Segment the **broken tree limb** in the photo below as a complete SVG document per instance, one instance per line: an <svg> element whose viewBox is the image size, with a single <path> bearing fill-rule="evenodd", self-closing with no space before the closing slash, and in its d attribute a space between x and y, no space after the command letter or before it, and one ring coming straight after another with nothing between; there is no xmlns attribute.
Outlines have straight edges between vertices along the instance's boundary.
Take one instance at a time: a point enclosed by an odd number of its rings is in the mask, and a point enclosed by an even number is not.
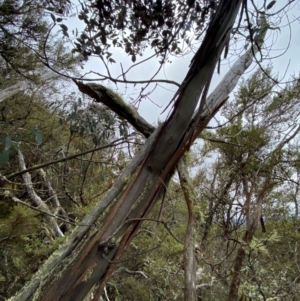
<svg viewBox="0 0 300 301"><path fill-rule="evenodd" d="M125 119L142 134L147 138L154 130L156 128L150 124L143 118L142 118L134 108L122 100L119 95L107 88L101 85L93 83L86 84L82 82L75 81L80 91L93 98L95 102L103 104L107 106L114 112ZM214 114L217 108L222 105L222 101L228 98L229 94L233 91L241 77L253 62L253 56L260 50L254 46L254 48L247 51L239 57L214 90L207 98L203 107L200 120L203 120L207 116ZM259 30L256 36L260 38L257 43L260 48L263 44L268 27L264 15L262 19L260 32Z"/></svg>
<svg viewBox="0 0 300 301"><path fill-rule="evenodd" d="M128 104L116 93L110 89L102 85L93 83L87 84L74 80L80 91L94 99L95 102L104 104L105 105L118 114L118 116L125 119L137 130L142 133L147 139L153 131L154 131L155 127L151 125L145 120L140 116L134 107Z"/></svg>

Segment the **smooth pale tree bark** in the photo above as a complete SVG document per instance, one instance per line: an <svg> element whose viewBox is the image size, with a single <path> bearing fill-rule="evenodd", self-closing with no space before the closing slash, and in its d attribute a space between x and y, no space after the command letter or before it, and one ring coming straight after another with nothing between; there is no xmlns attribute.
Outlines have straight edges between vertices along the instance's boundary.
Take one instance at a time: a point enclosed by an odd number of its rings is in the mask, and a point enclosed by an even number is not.
<svg viewBox="0 0 300 301"><path fill-rule="evenodd" d="M31 176L29 172L27 172L22 175L25 187L30 198L34 204L36 206L44 212L49 213L52 215L52 213L45 202L44 202L36 192L33 186ZM52 232L51 236L56 237L63 237L64 235L60 229L54 217L49 215L45 214L45 219L48 229ZM20 169L21 170L26 170L26 167L24 158L23 154L20 149L17 150Z"/></svg>
<svg viewBox="0 0 300 301"><path fill-rule="evenodd" d="M51 202L53 205L54 210L53 213L56 216L60 214L61 217L66 221L64 225L65 226L67 231L71 230L70 226L70 222L67 214L64 209L61 205L56 192L52 186L51 182L47 179L47 176L45 171L41 168L39 170L39 174L40 174L44 182L44 185L47 187L49 195L51 196Z"/></svg>
<svg viewBox="0 0 300 301"><path fill-rule="evenodd" d="M2 90L1 89L0 98L0 102L4 101L4 100L17 94L18 93L30 88L30 87L34 84L28 80L23 80L9 87ZM56 73L49 69L46 69L42 71L40 77L39 75L39 80L41 83L51 80L59 76Z"/></svg>
<svg viewBox="0 0 300 301"><path fill-rule="evenodd" d="M194 235L193 235L195 219L193 210L193 206L196 200L196 194L193 187L188 171L187 166L183 157L179 162L177 168L180 181L181 188L183 192L186 201L188 212L188 220L185 240L184 251L184 301L197 301L196 272L196 267L195 248Z"/></svg>
<svg viewBox="0 0 300 301"><path fill-rule="evenodd" d="M179 160L197 136L226 100L213 98L210 103L203 104L193 118L200 97L211 77L218 59L227 41L241 2L237 1L221 1L214 18L208 29L202 45L196 54L186 78L176 96L173 112L167 121L151 135L136 159L130 164L131 172L127 176L123 175L108 195L98 204L93 212L83 221L83 225L73 234L67 244L49 259L30 283L15 297L11 299L20 301L27 300L83 300L94 285L100 282L98 291L93 300L98 300L100 294L125 250L130 243L145 216L149 212L164 186L163 182L168 182ZM99 212L115 199L102 225L98 223ZM126 168L125 174L130 169ZM124 187L122 193L120 187Z"/></svg>

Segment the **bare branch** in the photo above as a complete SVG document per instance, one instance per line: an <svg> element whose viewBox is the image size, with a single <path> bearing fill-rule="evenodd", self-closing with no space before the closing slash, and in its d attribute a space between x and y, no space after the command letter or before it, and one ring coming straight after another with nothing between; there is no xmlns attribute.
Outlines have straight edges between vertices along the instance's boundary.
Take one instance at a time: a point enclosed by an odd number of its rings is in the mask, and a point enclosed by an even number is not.
<svg viewBox="0 0 300 301"><path fill-rule="evenodd" d="M65 157L60 159L55 160L41 164L31 167L25 170L22 170L18 172L6 176L6 179L10 179L17 176L21 175L27 172L29 172L42 168L55 164L62 162L64 162L92 152L111 147L119 145L123 143L125 138L121 138L113 141L112 143L100 146L83 152ZM131 135L127 135L129 136L133 135L132 133Z"/></svg>
<svg viewBox="0 0 300 301"><path fill-rule="evenodd" d="M145 278L147 279L150 278L146 275L147 274L141 271L132 271L124 267L122 267L120 268L115 272L118 273L116 272L121 272L123 271L128 274L133 275L141 275Z"/></svg>

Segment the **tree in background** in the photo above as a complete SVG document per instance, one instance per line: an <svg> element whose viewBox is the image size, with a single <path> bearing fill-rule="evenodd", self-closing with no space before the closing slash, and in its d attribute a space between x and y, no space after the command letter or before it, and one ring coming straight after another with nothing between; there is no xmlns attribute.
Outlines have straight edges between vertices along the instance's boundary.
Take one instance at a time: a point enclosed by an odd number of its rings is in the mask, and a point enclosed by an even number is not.
<svg viewBox="0 0 300 301"><path fill-rule="evenodd" d="M67 49L62 42L49 34L49 11L45 11L46 2L1 2L1 54L0 58L1 70L1 86L0 151L1 189L0 203L1 217L1 264L0 268L1 294L4 298L14 294L40 265L57 247L63 237L71 231L93 203L96 197L104 193L110 186L116 174L114 170L119 170L124 162L116 162L121 140L113 133L120 128L127 130L107 109L100 105L86 103L71 90L63 91L71 82L65 78L60 78L51 70L47 71L36 53L47 42L47 53L57 60L56 66L63 64L64 70L74 71L79 66L77 58L67 53ZM110 146L110 152L105 151Z"/></svg>
<svg viewBox="0 0 300 301"><path fill-rule="evenodd" d="M274 251L272 246L278 242L278 238L282 235L280 225L289 215L291 219L294 215L293 208L295 197L290 197L290 191L286 190L287 186L294 186L294 192L298 185L294 179L297 175L295 168L295 158L290 157L290 151L297 148L300 127L298 121L289 117L298 114L299 106L298 92L299 88L298 81L287 85L279 94L269 72L259 70L248 80L242 84L236 95L236 99L224 106L222 115L226 118L214 134L206 133L202 136L210 142L204 148L205 155L213 152L217 160L211 173L211 179L203 182L210 183L203 186L203 195L208 207L207 219L202 236L202 243L204 255L208 250L208 241L212 240L215 250L223 250L223 264L221 258L214 258L218 254L208 255L211 259L211 266L218 269L215 276L227 282L229 289L228 300L237 300L242 297L259 299L278 298L284 297L290 300L296 297L297 288L294 282L297 277L297 269L289 270L291 277L288 283L272 283L272 263L267 262L269 248ZM221 247L216 246L213 237L220 235L220 231L216 231L216 227L222 230L224 239L220 241ZM270 216L270 212L275 213L278 205L282 208L282 212L277 214L275 219ZM294 244L292 236L288 235L284 237L287 244ZM282 290L274 290L277 284ZM289 231L296 231L292 226ZM285 205L281 203L286 200ZM292 291L290 285L294 287ZM263 261L264 265L260 266Z"/></svg>

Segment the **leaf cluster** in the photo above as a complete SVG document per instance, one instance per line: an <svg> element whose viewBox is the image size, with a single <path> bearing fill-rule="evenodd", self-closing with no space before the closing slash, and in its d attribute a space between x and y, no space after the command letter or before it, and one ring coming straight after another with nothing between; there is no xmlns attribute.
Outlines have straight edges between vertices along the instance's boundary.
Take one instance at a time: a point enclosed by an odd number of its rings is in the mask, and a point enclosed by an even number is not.
<svg viewBox="0 0 300 301"><path fill-rule="evenodd" d="M214 11L216 6L215 0L203 3L202 1L155 1L150 0L140 1L117 1L98 0L96 1L86 1L81 4L81 10L78 16L86 25L84 32L78 36L74 51L82 54L85 59L92 54L103 56L106 55L110 62L114 62L108 49L112 46L124 49L125 53L131 56L132 61L136 62L136 56L143 53L147 45L151 46L157 54L163 56L168 52L178 54L181 52L179 38L189 41L185 34L185 30L194 22L196 29L196 34L200 35L201 30L207 20Z"/></svg>

